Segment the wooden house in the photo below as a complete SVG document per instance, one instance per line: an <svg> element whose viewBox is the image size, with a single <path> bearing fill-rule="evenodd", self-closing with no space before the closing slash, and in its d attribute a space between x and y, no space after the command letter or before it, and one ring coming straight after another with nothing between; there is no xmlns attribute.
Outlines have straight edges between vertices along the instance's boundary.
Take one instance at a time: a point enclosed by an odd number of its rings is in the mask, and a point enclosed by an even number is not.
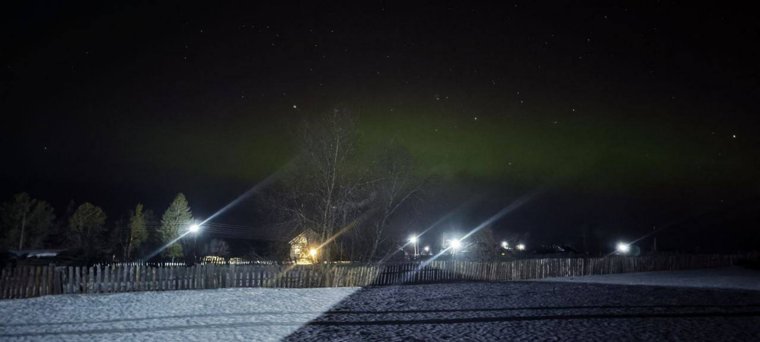
<svg viewBox="0 0 760 342"><path fill-rule="evenodd" d="M307 228L301 232L289 241L290 249L290 259L299 264L310 264L318 262L319 258L319 248L321 243L321 239L318 233L311 229Z"/></svg>

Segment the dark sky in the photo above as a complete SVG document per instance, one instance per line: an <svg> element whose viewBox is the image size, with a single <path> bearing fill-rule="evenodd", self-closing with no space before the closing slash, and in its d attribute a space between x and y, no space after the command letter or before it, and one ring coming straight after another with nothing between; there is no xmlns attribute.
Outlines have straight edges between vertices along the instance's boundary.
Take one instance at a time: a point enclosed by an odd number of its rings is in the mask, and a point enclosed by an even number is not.
<svg viewBox="0 0 760 342"><path fill-rule="evenodd" d="M743 248L760 243L757 211L760 161L757 117L760 103L760 25L751 9L664 1L586 4L570 1L471 4L467 2L285 2L228 4L173 2L72 3L31 1L4 8L1 81L3 166L0 170L2 199L22 190L52 202L60 213L70 199L100 204L116 217L140 200L160 213L178 191L186 193L196 215L208 215L295 157L294 129L305 118L345 107L359 117L361 144L367 151L394 138L408 148L419 162L419 172L441 180L430 193L437 195L414 221L422 226L464 202L479 199L455 222L464 226L479 222L524 193L543 187L546 192L494 226L499 234L517 234L533 241L577 241L584 226L601 232L600 239L639 237L654 225L679 224L663 234L663 244L675 248ZM221 221L256 227L249 202Z"/></svg>

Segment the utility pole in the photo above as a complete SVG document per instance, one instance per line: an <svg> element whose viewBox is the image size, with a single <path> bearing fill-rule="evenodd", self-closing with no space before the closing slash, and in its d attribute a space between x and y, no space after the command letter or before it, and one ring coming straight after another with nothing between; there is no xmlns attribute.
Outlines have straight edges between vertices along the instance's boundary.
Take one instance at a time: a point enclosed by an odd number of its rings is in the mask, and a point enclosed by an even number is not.
<svg viewBox="0 0 760 342"><path fill-rule="evenodd" d="M25 210L22 216L21 228L20 232L19 245L18 249L21 250L22 250L24 237L25 229L26 212Z"/></svg>

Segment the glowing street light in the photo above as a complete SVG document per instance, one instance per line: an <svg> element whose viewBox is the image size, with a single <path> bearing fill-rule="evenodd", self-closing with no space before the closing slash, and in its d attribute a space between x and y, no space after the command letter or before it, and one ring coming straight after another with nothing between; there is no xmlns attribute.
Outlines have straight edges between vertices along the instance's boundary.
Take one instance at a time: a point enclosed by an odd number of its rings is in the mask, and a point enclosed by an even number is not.
<svg viewBox="0 0 760 342"><path fill-rule="evenodd" d="M508 249L509 247L509 245L507 241L502 241L501 243L501 247L505 249Z"/></svg>
<svg viewBox="0 0 760 342"><path fill-rule="evenodd" d="M318 252L316 248L312 248L309 250L309 254L312 258L316 258L318 253Z"/></svg>
<svg viewBox="0 0 760 342"><path fill-rule="evenodd" d="M524 244L520 243L521 244L516 245L517 250L524 251L526 247Z"/></svg>
<svg viewBox="0 0 760 342"><path fill-rule="evenodd" d="M453 239L449 241L450 246L454 251L459 250L462 246L462 244L460 240L458 239Z"/></svg>
<svg viewBox="0 0 760 342"><path fill-rule="evenodd" d="M628 254L630 251L630 244L622 242L618 242L617 246L616 247L617 252L621 254Z"/></svg>
<svg viewBox="0 0 760 342"><path fill-rule="evenodd" d="M417 236L415 235L411 235L409 239L409 243L413 244L414 248L414 257L417 257L418 255L418 242L419 240Z"/></svg>
<svg viewBox="0 0 760 342"><path fill-rule="evenodd" d="M195 234L199 233L201 229L200 225L196 224L193 224L189 226L188 230L191 234Z"/></svg>
<svg viewBox="0 0 760 342"><path fill-rule="evenodd" d="M422 249L427 253L425 254L429 254L430 250L430 246L426 246Z"/></svg>

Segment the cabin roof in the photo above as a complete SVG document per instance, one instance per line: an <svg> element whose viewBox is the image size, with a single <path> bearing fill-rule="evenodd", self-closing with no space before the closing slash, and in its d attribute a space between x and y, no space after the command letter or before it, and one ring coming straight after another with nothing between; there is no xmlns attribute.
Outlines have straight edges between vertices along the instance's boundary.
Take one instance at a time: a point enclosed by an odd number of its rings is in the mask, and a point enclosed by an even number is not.
<svg viewBox="0 0 760 342"><path fill-rule="evenodd" d="M310 228L305 228L307 229L304 229L299 232L289 240L290 245L291 244L295 243L297 239L301 237L305 237L307 241L312 240L319 240L319 234L314 231L314 230Z"/></svg>

